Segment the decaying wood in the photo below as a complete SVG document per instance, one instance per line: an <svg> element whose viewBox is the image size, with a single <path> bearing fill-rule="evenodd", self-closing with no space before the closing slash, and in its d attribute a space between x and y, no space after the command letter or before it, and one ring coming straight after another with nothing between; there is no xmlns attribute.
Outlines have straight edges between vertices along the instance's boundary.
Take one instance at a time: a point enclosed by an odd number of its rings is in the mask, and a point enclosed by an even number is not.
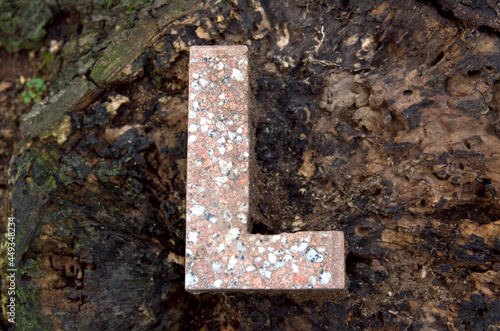
<svg viewBox="0 0 500 331"><path fill-rule="evenodd" d="M500 72L499 5L493 1L442 0L435 2L409 1L257 1L217 1L195 8L181 1L145 3L122 29L117 22L100 48L88 47L84 55L69 40L58 87L82 75L102 88L86 108L65 110L57 131L32 132L26 121L22 129L35 135L13 159L10 168L11 210L24 230L18 234L23 250L18 296L20 301L18 326L46 329L335 329L352 328L385 329L498 329L500 305L499 253L500 249ZM193 296L183 291L184 217L187 104L187 48L193 44L247 44L251 52L252 104L259 187L253 232L274 233L304 230L344 230L347 246L346 267L350 285L346 291L303 296L291 294L216 294ZM113 43L124 34L133 46L122 59L117 51L124 45ZM175 10L175 20L163 27L160 14ZM100 40L97 34L85 34L85 19L79 40ZM154 35L138 20L145 17L159 35ZM102 70L112 57L113 69ZM131 32L148 31L146 37Z"/></svg>

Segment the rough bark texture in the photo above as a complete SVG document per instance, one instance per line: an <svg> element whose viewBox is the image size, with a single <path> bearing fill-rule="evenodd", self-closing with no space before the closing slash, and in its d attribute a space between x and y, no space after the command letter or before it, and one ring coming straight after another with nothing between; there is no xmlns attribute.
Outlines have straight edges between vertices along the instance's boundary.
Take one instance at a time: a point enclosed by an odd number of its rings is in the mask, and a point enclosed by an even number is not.
<svg viewBox="0 0 500 331"><path fill-rule="evenodd" d="M110 1L91 8L85 2L49 4L53 16L68 15L79 27L48 25L46 40L57 37L55 31L67 31L59 58L54 62L54 90L67 96L82 96L67 84L75 79L87 79L93 91L82 100L68 100L63 111L59 101L49 99L33 111L48 113L24 117L22 127L27 138L12 159L9 172L10 210L18 221L19 295L19 329L177 329L312 330L335 329L497 329L500 322L500 138L500 6L493 0L387 1L213 1L157 1L129 1L129 7ZM188 45L243 44L250 46L253 99L251 107L255 133L258 193L253 232L276 233L303 230L343 230L347 243L348 290L313 294L216 293L192 296L184 291L184 252ZM49 126L36 118L51 118Z"/></svg>

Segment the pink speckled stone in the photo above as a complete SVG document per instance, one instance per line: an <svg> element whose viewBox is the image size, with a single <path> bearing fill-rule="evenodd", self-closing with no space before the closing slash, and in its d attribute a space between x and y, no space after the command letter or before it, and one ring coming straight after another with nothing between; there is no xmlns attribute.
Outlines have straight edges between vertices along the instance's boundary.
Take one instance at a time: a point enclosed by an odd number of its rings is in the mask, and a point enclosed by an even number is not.
<svg viewBox="0 0 500 331"><path fill-rule="evenodd" d="M246 46L192 46L190 50L189 89L188 158L186 221L186 271L185 286L188 291L227 290L242 290L343 289L345 284L344 241L343 232L334 231L302 232L268 236L248 233L247 228L249 205L249 168L248 85L248 51Z"/></svg>

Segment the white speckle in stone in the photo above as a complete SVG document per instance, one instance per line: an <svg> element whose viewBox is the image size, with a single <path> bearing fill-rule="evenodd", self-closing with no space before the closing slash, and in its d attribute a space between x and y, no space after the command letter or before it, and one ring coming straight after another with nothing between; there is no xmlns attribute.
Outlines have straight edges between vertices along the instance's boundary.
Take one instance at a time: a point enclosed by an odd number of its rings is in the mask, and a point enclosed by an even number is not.
<svg viewBox="0 0 500 331"><path fill-rule="evenodd" d="M228 133L228 137L231 142L235 137L237 135L233 132L229 131Z"/></svg>
<svg viewBox="0 0 500 331"><path fill-rule="evenodd" d="M323 256L317 253L313 248L309 248L306 253L306 258L310 261L314 263L317 262L322 262L323 260Z"/></svg>
<svg viewBox="0 0 500 331"><path fill-rule="evenodd" d="M304 240L305 242L309 243L311 239L310 237L305 237Z"/></svg>
<svg viewBox="0 0 500 331"><path fill-rule="evenodd" d="M249 157L249 154L246 152L245 153L244 151L243 156L247 158Z"/></svg>
<svg viewBox="0 0 500 331"><path fill-rule="evenodd" d="M281 239L281 235L273 235L272 237L271 235L271 240L272 242L276 242L280 240Z"/></svg>
<svg viewBox="0 0 500 331"><path fill-rule="evenodd" d="M324 252L325 252L326 248L324 247L317 247L317 251L321 253Z"/></svg>
<svg viewBox="0 0 500 331"><path fill-rule="evenodd" d="M216 182L220 183L222 184L227 182L228 181L228 177L227 176L223 176L221 177L215 177Z"/></svg>
<svg viewBox="0 0 500 331"><path fill-rule="evenodd" d="M208 156L213 156L213 150L212 149L208 149Z"/></svg>
<svg viewBox="0 0 500 331"><path fill-rule="evenodd" d="M205 125L207 121L208 120L204 117L203 116L200 120L200 125Z"/></svg>
<svg viewBox="0 0 500 331"><path fill-rule="evenodd" d="M292 267L292 272L294 273L298 273L299 271L299 269L297 265L295 264L293 264Z"/></svg>
<svg viewBox="0 0 500 331"><path fill-rule="evenodd" d="M224 94L226 93L221 93L218 97L219 100L225 100L226 95Z"/></svg>
<svg viewBox="0 0 500 331"><path fill-rule="evenodd" d="M223 123L223 122L218 121L215 125L216 127L217 128L222 131L226 130L225 129L225 127Z"/></svg>
<svg viewBox="0 0 500 331"><path fill-rule="evenodd" d="M265 271L264 276L268 279L270 279L272 275L272 272L270 271Z"/></svg>
<svg viewBox="0 0 500 331"><path fill-rule="evenodd" d="M238 228L234 228L230 230L229 230L226 235L225 238L225 242L228 246L229 245L239 238L240 233L240 229Z"/></svg>
<svg viewBox="0 0 500 331"><path fill-rule="evenodd" d="M222 137L218 139L217 142L217 143L222 144L226 142L226 139L223 137Z"/></svg>
<svg viewBox="0 0 500 331"><path fill-rule="evenodd" d="M257 263L258 263L263 260L262 259L261 257L257 257L253 259L255 260L254 261Z"/></svg>
<svg viewBox="0 0 500 331"><path fill-rule="evenodd" d="M285 245L287 241L287 237L283 236L281 239L281 244L284 245Z"/></svg>
<svg viewBox="0 0 500 331"><path fill-rule="evenodd" d="M265 260L263 262L264 267L269 267L271 265L269 261Z"/></svg>
<svg viewBox="0 0 500 331"><path fill-rule="evenodd" d="M223 215L225 221L230 222L232 219L232 213L228 210L224 210Z"/></svg>
<svg viewBox="0 0 500 331"><path fill-rule="evenodd" d="M197 232L190 232L188 235L188 243L196 243L198 234Z"/></svg>
<svg viewBox="0 0 500 331"><path fill-rule="evenodd" d="M298 251L298 247L297 245L293 245L290 249L291 252L293 253L297 253Z"/></svg>
<svg viewBox="0 0 500 331"><path fill-rule="evenodd" d="M257 269L253 266L248 266L246 269L247 272L251 272L256 270Z"/></svg>
<svg viewBox="0 0 500 331"><path fill-rule="evenodd" d="M223 282L223 280L221 279L216 280L213 284L215 286L213 287L220 288L222 286Z"/></svg>
<svg viewBox="0 0 500 331"><path fill-rule="evenodd" d="M256 241L255 245L258 246L262 246L262 240L258 239L260 240Z"/></svg>
<svg viewBox="0 0 500 331"><path fill-rule="evenodd" d="M226 151L226 149L223 145L219 145L221 146L218 146L218 150L221 155L224 155Z"/></svg>
<svg viewBox="0 0 500 331"><path fill-rule="evenodd" d="M314 287L316 284L316 277L312 276L311 275L310 280L311 283Z"/></svg>
<svg viewBox="0 0 500 331"><path fill-rule="evenodd" d="M241 136L238 135L236 138L236 141L241 142L243 140Z"/></svg>
<svg viewBox="0 0 500 331"><path fill-rule="evenodd" d="M285 262L282 260L280 260L276 262L275 269L279 269L284 266Z"/></svg>
<svg viewBox="0 0 500 331"><path fill-rule="evenodd" d="M230 126L232 126L234 124L233 120L230 120L226 123Z"/></svg>
<svg viewBox="0 0 500 331"><path fill-rule="evenodd" d="M233 68L232 71L231 78L237 81L242 81L244 80L244 76L242 72L240 70Z"/></svg>
<svg viewBox="0 0 500 331"><path fill-rule="evenodd" d="M276 263L277 258L276 255L272 254L274 253L270 253L269 252L268 257L269 262L274 263Z"/></svg>
<svg viewBox="0 0 500 331"><path fill-rule="evenodd" d="M240 127L235 131L239 134L241 134L243 131L244 130Z"/></svg>
<svg viewBox="0 0 500 331"><path fill-rule="evenodd" d="M199 127L198 125L194 124L190 124L189 128L189 132L196 132Z"/></svg>
<svg viewBox="0 0 500 331"><path fill-rule="evenodd" d="M220 170L223 175L229 175L230 171L232 168L232 162L230 161L219 160L219 166Z"/></svg>
<svg viewBox="0 0 500 331"><path fill-rule="evenodd" d="M206 190L207 189L203 186L199 186L201 187L198 187L198 192L201 193L205 192Z"/></svg>
<svg viewBox="0 0 500 331"><path fill-rule="evenodd" d="M319 280L321 284L328 284L331 279L331 273L329 272L325 272L323 271L319 277Z"/></svg>
<svg viewBox="0 0 500 331"><path fill-rule="evenodd" d="M299 252L301 252L307 249L308 245L307 243L300 243L299 246Z"/></svg>
<svg viewBox="0 0 500 331"><path fill-rule="evenodd" d="M239 252L242 253L246 251L246 247L244 243L245 242L239 241L237 241L236 245Z"/></svg>
<svg viewBox="0 0 500 331"><path fill-rule="evenodd" d="M193 73L193 78L195 79L199 79L200 75L197 73Z"/></svg>
<svg viewBox="0 0 500 331"><path fill-rule="evenodd" d="M192 251L190 249L186 249L186 256L188 256L188 257L192 255Z"/></svg>
<svg viewBox="0 0 500 331"><path fill-rule="evenodd" d="M257 248L259 254L260 253L261 254L265 252L265 248L261 246Z"/></svg>
<svg viewBox="0 0 500 331"><path fill-rule="evenodd" d="M195 135L190 135L188 139L188 143L192 143L196 142L197 138L197 136Z"/></svg>
<svg viewBox="0 0 500 331"><path fill-rule="evenodd" d="M190 210L191 213L196 216L200 216L203 215L206 210L206 208L202 206L198 205L194 205Z"/></svg>
<svg viewBox="0 0 500 331"><path fill-rule="evenodd" d="M268 248L267 246L267 251L272 252L276 249L275 248L271 246L269 246Z"/></svg>
<svg viewBox="0 0 500 331"><path fill-rule="evenodd" d="M200 107L200 103L198 101L194 101L193 104L193 108L195 111L199 111Z"/></svg>
<svg viewBox="0 0 500 331"><path fill-rule="evenodd" d="M188 116L191 120L192 119L196 118L196 112L192 110L190 110L188 114Z"/></svg>
<svg viewBox="0 0 500 331"><path fill-rule="evenodd" d="M266 269L261 268L260 267L259 272L262 276L264 276L265 270Z"/></svg>
<svg viewBox="0 0 500 331"><path fill-rule="evenodd" d="M187 285L194 285L198 283L198 278L194 273L190 272L191 273L187 273L185 279Z"/></svg>
<svg viewBox="0 0 500 331"><path fill-rule="evenodd" d="M220 245L219 243L218 250L219 251L224 251L225 250L225 246L222 242Z"/></svg>
<svg viewBox="0 0 500 331"><path fill-rule="evenodd" d="M248 210L248 204L246 203L242 203L239 208L239 211L242 212L247 212Z"/></svg>
<svg viewBox="0 0 500 331"><path fill-rule="evenodd" d="M196 80L191 83L191 88L196 91L200 91L201 89L198 81Z"/></svg>
<svg viewBox="0 0 500 331"><path fill-rule="evenodd" d="M208 130L209 126L207 125L202 125L201 128L201 132L206 132Z"/></svg>
<svg viewBox="0 0 500 331"><path fill-rule="evenodd" d="M217 262L213 262L212 267L212 268L214 271L219 272L221 270L222 266L222 264L216 261Z"/></svg>
<svg viewBox="0 0 500 331"><path fill-rule="evenodd" d="M202 87L206 87L208 85L208 81L203 78L202 77L199 81L199 83Z"/></svg>
<svg viewBox="0 0 500 331"><path fill-rule="evenodd" d="M243 213L241 213L237 215L237 219L243 224L246 224L247 222L247 218L245 214Z"/></svg>
<svg viewBox="0 0 500 331"><path fill-rule="evenodd" d="M215 67L218 71L219 69L219 71L224 69L224 64L223 62L219 62Z"/></svg>
<svg viewBox="0 0 500 331"><path fill-rule="evenodd" d="M229 260L228 264L228 268L226 269L231 270L232 270L238 261L238 259L236 255L233 255Z"/></svg>

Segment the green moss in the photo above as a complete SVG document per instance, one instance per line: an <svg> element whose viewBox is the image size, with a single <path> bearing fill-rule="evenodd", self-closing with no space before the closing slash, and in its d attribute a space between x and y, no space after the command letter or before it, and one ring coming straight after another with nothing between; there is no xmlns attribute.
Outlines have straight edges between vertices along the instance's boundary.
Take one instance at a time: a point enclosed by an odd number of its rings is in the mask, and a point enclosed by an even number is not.
<svg viewBox="0 0 500 331"><path fill-rule="evenodd" d="M10 52L16 52L23 49L33 49L39 47L46 33L45 27L52 17L52 9L46 1L18 0L4 0L0 2L0 40L3 46Z"/></svg>
<svg viewBox="0 0 500 331"><path fill-rule="evenodd" d="M47 201L49 196L55 192L58 186L56 177L60 171L60 165L56 151L38 150L32 148L28 148L23 150L21 155L13 160L13 165L11 168L11 176L13 176L12 206L16 222L23 225L16 227L16 248L20 257L25 250L31 239L40 228L43 222L41 218L43 211L43 206ZM25 180L30 177L32 180Z"/></svg>
<svg viewBox="0 0 500 331"><path fill-rule="evenodd" d="M68 165L62 165L60 169L59 170L58 177L64 186L68 186L70 184L74 182L74 178L76 177L76 173L73 168Z"/></svg>
<svg viewBox="0 0 500 331"><path fill-rule="evenodd" d="M147 3L152 3L152 1L150 0L130 0L127 2L125 2L125 4L127 11L128 14L132 14L133 13L141 8L145 7Z"/></svg>
<svg viewBox="0 0 500 331"><path fill-rule="evenodd" d="M27 282L21 282L17 282L17 288L16 292L18 300L18 304L16 306L16 329L21 330L51 330L53 327L51 320L48 316L42 314L38 299L38 295L36 287Z"/></svg>
<svg viewBox="0 0 500 331"><path fill-rule="evenodd" d="M39 267L42 263L41 259L38 257L35 259L27 259L23 261L23 269L26 275L31 278L42 278L46 276L46 272Z"/></svg>
<svg viewBox="0 0 500 331"><path fill-rule="evenodd" d="M55 191L57 187L57 184L55 178L52 176L51 176L42 184L41 189L44 192L50 193Z"/></svg>
<svg viewBox="0 0 500 331"><path fill-rule="evenodd" d="M173 0L169 3L168 7L169 13L174 16L176 16L183 13L188 11L193 8L193 4L191 1L181 0Z"/></svg>
<svg viewBox="0 0 500 331"><path fill-rule="evenodd" d="M99 180L104 183L108 182L110 176L118 176L123 175L124 171L122 167L124 165L120 162L112 162L110 163L100 162L99 168L95 171L95 173Z"/></svg>
<svg viewBox="0 0 500 331"><path fill-rule="evenodd" d="M101 86L120 81L126 81L131 79L137 75L143 67L133 64L143 52L154 37L159 31L153 27L156 25L161 28L176 19L201 6L202 2L191 0L173 0L157 14L162 19L156 20L144 21L130 29L122 31L112 37L115 42L111 43L109 47L104 50L103 54L93 67L90 75L92 79L97 85ZM140 7L147 8L147 4L153 2L148 0L129 0L126 6L135 9Z"/></svg>
<svg viewBox="0 0 500 331"><path fill-rule="evenodd" d="M75 252L78 252L82 246L82 244L78 242L77 241L74 245L74 248Z"/></svg>
<svg viewBox="0 0 500 331"><path fill-rule="evenodd" d="M57 187L56 179L53 177L58 175L60 171L59 166L59 161L57 156L54 152L50 152L43 150L37 152L31 149L28 157L32 159L32 163L31 170L33 179L33 183L38 187L37 191L41 191L49 194L55 191Z"/></svg>

